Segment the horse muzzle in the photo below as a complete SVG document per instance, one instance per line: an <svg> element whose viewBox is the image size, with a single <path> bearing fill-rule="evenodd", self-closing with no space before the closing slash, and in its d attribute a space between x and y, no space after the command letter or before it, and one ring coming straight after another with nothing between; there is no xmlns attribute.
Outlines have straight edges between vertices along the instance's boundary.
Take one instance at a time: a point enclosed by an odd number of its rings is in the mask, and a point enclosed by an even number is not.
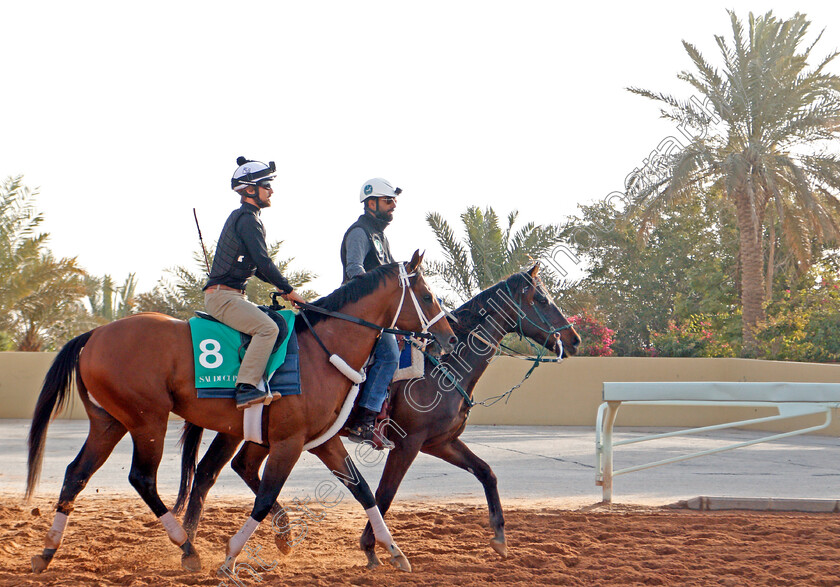
<svg viewBox="0 0 840 587"><path fill-rule="evenodd" d="M444 354L448 354L456 350L458 339L456 335L446 335L434 334L434 342L430 347L429 352L435 356L439 356Z"/></svg>

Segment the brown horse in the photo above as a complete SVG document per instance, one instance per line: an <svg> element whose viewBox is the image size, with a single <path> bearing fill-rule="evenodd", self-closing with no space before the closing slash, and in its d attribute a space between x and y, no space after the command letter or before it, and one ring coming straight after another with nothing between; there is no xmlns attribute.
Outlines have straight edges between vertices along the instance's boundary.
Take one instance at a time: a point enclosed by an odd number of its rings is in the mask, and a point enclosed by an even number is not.
<svg viewBox="0 0 840 587"><path fill-rule="evenodd" d="M460 341L456 351L433 363L431 358L426 359L425 378L399 382L391 388L393 407L386 427L387 435L397 445L389 453L376 495L376 501L383 514L387 511L405 474L419 452L433 455L473 474L484 487L494 536L490 545L502 556L506 556L504 520L495 477L489 465L474 454L459 438L465 427L474 388L506 334L515 333L529 338L560 357L575 354L581 339L547 294L538 276L539 264L535 264L530 271L516 274L477 295L454 312L457 321L452 325ZM194 538L204 500L222 468L232 457L242 439L229 435L217 434L198 466L184 523L190 537ZM246 442L231 465L254 492L260 487L259 468L267 453L264 447ZM190 425L184 429L184 451L181 494L178 499L178 507L183 504L186 487L184 480L191 476L202 431ZM380 564L374 550L376 537L369 523L359 541L371 568ZM282 552L288 552L287 540L279 533L275 541Z"/></svg>
<svg viewBox="0 0 840 587"><path fill-rule="evenodd" d="M69 341L58 354L47 375L35 411L29 437L27 498L33 493L40 473L46 431L51 417L66 405L71 380L75 374L79 393L90 420L89 435L78 456L67 468L54 522L46 537L44 553L31 558L34 572L44 571L58 549L74 499L128 431L134 445L129 481L163 525L171 541L182 549L182 566L192 571L200 569L200 560L185 531L157 495L156 478L170 411L196 425L243 438L243 417L230 399L197 399L194 378L193 351L188 323L160 314L139 314L107 324ZM300 328L299 340L302 394L283 397L272 402L267 411L268 460L250 517L240 531L228 541L225 564L220 571L233 572L236 558L259 523L266 517L305 444L331 430L351 387L351 381L334 366L320 345L341 356L357 374L370 354L379 333L375 329L313 313L309 318L313 329ZM385 265L339 288L316 305L386 327L419 330L429 323L424 315L439 315L442 311L419 269L423 257L417 251L410 262ZM362 504L377 529L377 540L390 551L394 565L409 571L411 567L390 536L369 489L337 437L332 437L315 450ZM431 326L436 340L445 352L458 341L446 320L439 320Z"/></svg>

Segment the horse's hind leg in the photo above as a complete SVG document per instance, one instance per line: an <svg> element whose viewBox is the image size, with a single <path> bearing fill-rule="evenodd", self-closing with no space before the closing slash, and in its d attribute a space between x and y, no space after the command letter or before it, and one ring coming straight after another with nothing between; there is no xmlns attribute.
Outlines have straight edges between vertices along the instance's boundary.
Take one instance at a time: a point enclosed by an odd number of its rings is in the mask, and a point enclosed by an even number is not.
<svg viewBox="0 0 840 587"><path fill-rule="evenodd" d="M488 464L478 457L459 439L454 439L450 443L439 445L424 451L471 473L480 481L484 488L489 510L489 520L495 534L490 543L492 548L502 557L507 557L507 551L504 530L504 519L500 500L497 488L497 478Z"/></svg>
<svg viewBox="0 0 840 587"><path fill-rule="evenodd" d="M369 518L368 526L377 543L381 544L391 554L391 563L398 569L411 572L411 565L394 541L384 521L379 507L366 481L359 472L337 435L324 444L310 451L317 456L348 489L357 501L361 504ZM369 561L368 568L378 566L379 562L371 545L370 554L366 551Z"/></svg>
<svg viewBox="0 0 840 587"><path fill-rule="evenodd" d="M194 572L200 570L200 559L182 526L160 499L156 485L156 477L162 454L167 421L165 418L159 422L135 429L130 431L134 444L134 449L129 481L152 511L164 527L171 541L183 550L182 561L183 569Z"/></svg>
<svg viewBox="0 0 840 587"><path fill-rule="evenodd" d="M205 454L197 466L186 512L184 516L183 526L190 541L194 541L195 536L207 494L215 483L224 465L229 462L242 440L219 432L212 441Z"/></svg>
<svg viewBox="0 0 840 587"><path fill-rule="evenodd" d="M75 459L67 466L53 524L46 537L43 553L32 557L31 561L33 572L40 573L46 569L60 545L68 517L73 510L76 497L82 491L93 474L101 467L122 437L126 434L126 429L121 423L99 408L88 406L88 413L90 420L89 433L84 445Z"/></svg>

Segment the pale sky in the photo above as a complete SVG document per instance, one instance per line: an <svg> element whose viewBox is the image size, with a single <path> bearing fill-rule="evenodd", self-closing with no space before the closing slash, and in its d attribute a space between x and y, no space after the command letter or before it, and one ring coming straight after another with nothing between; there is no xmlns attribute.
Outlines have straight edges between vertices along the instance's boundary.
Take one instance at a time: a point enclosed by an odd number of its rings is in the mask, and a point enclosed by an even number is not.
<svg viewBox="0 0 840 587"><path fill-rule="evenodd" d="M499 1L343 2L0 2L0 60L4 82L0 100L0 178L24 173L26 184L41 190L37 202L52 249L58 256L75 256L88 271L121 279L136 271L141 292L151 289L169 266L189 265L198 242L191 209L196 208L206 243L215 241L228 214L239 204L228 184L238 156L278 163L273 204L262 216L270 241L284 239L281 257L295 257L294 268L307 268L320 274L313 286L323 295L340 285L339 245L345 230L362 211L358 193L364 180L379 176L404 189L388 234L396 259L407 260L415 248L426 249L428 258L443 259L424 215L437 210L458 230L459 216L469 205L491 206L503 217L518 208L521 222L556 223L575 212L578 203L592 203L623 187L623 178L676 129L658 117L659 105L625 91L629 85L691 97L692 89L675 76L691 66L680 40L693 42L714 65L721 65L713 35L731 36L727 7L743 18L772 9L780 18L804 11L812 22L811 38L826 29L815 51L817 59L840 47L840 2L745 1L572 3L541 1Z"/></svg>

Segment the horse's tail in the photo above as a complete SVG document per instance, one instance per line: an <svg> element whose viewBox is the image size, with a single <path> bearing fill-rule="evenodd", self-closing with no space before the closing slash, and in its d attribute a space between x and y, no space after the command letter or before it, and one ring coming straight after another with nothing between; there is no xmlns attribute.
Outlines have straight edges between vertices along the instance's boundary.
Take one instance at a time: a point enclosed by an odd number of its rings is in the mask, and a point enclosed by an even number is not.
<svg viewBox="0 0 840 587"><path fill-rule="evenodd" d="M175 515L179 515L186 504L195 474L197 456L201 441L204 429L201 427L185 421L179 443L182 450L181 478L178 496L174 506L172 510Z"/></svg>
<svg viewBox="0 0 840 587"><path fill-rule="evenodd" d="M46 433L51 419L58 415L66 406L70 396L68 392L74 373L78 374L78 361L81 350L89 339L93 331L90 331L73 339L64 345L53 362L45 378L33 416L28 439L29 452L28 457L28 471L25 498L28 500L34 492L39 479L42 465Z"/></svg>

